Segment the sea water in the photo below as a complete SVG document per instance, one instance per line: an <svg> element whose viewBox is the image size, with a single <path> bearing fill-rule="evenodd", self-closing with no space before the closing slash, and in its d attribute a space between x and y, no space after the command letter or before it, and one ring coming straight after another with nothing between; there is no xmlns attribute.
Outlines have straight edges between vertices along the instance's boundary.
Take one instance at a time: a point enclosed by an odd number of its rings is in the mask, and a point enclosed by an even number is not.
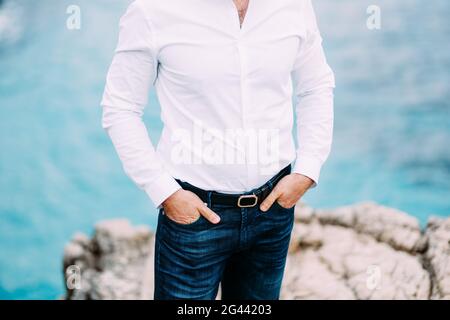
<svg viewBox="0 0 450 320"><path fill-rule="evenodd" d="M81 29L70 30L66 27L67 9L74 1L34 0L4 0L0 15L0 299L42 298L53 299L63 294L62 260L63 248L75 232L80 231L90 234L95 221L125 216L135 224L156 225L156 211L144 193L138 190L125 175L111 144L101 126L101 110L99 106L105 77L117 39L118 21L130 1L110 0L75 0L81 11ZM311 191L304 199L311 205L317 207L332 207L370 200L401 209L416 216L423 225L430 215L448 216L450 212L450 26L450 2L446 0L422 1L417 0L377 1L381 11L381 30L368 30L366 8L374 1L339 0L316 0L315 5L328 59L336 74L335 136L333 150L323 170L319 187ZM153 91L145 118L152 139L156 142L161 128L158 104Z"/></svg>

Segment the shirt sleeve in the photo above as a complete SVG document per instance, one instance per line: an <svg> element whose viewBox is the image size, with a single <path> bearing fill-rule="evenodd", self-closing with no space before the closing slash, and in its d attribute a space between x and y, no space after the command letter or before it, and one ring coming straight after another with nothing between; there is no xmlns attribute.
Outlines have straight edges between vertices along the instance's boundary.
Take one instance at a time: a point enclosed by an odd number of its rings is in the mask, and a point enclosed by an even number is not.
<svg viewBox="0 0 450 320"><path fill-rule="evenodd" d="M318 183L321 169L330 152L332 139L333 125L333 89L335 85L334 75L326 60L322 46L322 39L318 28L314 11L311 0L304 0L302 6L302 16L305 26L305 36L300 46L292 73L293 86L296 99L296 118L297 126L296 131L298 146L293 172L302 174L314 180L314 186Z"/></svg>
<svg viewBox="0 0 450 320"><path fill-rule="evenodd" d="M156 206L160 206L162 202L181 187L176 181L165 169L162 162L157 155L149 137L147 130L142 120L144 109L148 101L149 90L156 78L157 70L157 62L155 58L153 33L151 26L145 15L144 9L140 5L139 1L135 1L129 6L127 11L120 21L120 30L118 43L112 63L109 69L101 105L103 108L102 125L110 137L117 152L127 175L141 188L146 192Z"/></svg>

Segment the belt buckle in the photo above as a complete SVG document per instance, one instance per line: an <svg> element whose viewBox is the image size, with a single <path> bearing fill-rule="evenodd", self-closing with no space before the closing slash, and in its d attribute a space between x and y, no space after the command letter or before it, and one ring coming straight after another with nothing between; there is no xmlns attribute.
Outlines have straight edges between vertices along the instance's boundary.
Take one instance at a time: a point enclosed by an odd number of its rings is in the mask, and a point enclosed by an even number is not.
<svg viewBox="0 0 450 320"><path fill-rule="evenodd" d="M258 197L254 194L249 194L251 195L242 195L238 198L237 205L238 207L242 208L253 207L257 205L258 201ZM254 199L254 202L250 204L246 205L245 205L240 202L244 199Z"/></svg>

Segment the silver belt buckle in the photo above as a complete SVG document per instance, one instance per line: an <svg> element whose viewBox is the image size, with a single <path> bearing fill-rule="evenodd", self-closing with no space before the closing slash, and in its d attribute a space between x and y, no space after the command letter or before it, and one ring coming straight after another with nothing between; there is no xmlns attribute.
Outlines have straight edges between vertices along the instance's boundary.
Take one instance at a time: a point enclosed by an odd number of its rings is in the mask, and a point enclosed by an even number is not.
<svg viewBox="0 0 450 320"><path fill-rule="evenodd" d="M258 202L258 197L254 194L250 194L252 195L242 195L238 198L237 205L238 207L243 208L252 207L256 206ZM242 199L252 199L250 198L254 199L254 202L252 204L246 205L242 205L241 202Z"/></svg>

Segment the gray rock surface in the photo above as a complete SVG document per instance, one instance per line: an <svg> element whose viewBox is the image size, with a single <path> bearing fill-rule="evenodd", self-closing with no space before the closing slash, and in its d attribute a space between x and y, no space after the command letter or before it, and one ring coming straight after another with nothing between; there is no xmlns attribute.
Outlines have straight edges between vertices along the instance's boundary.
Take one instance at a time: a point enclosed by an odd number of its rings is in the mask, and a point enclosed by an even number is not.
<svg viewBox="0 0 450 320"><path fill-rule="evenodd" d="M450 299L450 219L431 218L423 232L416 219L398 210L371 203L362 203L330 210L316 210L301 204L296 207L296 223L293 231L281 298L286 299ZM127 220L112 220L96 224L94 235L91 239L78 233L64 249L64 271L66 283L73 284L74 277L70 270L78 270L78 281L81 286L74 289L67 289L66 299L152 299L153 282L153 234L147 227L132 227Z"/></svg>
<svg viewBox="0 0 450 320"><path fill-rule="evenodd" d="M433 284L432 291L432 298L450 300L450 218L446 219L434 218L429 220L425 233L426 242L428 247L424 255L425 260L427 267L430 271Z"/></svg>
<svg viewBox="0 0 450 320"><path fill-rule="evenodd" d="M418 222L413 218L397 210L370 203L358 204L333 210L315 210L299 205L296 209L296 223L293 231L290 252L282 296L286 299L429 299L431 286L429 271L424 268L420 252L425 246Z"/></svg>
<svg viewBox="0 0 450 320"><path fill-rule="evenodd" d="M104 300L123 299L148 299L152 297L153 239L153 233L146 227L132 227L127 220L112 220L98 223L95 227L95 232L92 239L88 239L85 235L77 234L64 250L64 265L66 285L71 275L66 272L72 266L77 266L80 271L79 278L81 285L79 289L67 290L67 298L79 300L98 299Z"/></svg>

